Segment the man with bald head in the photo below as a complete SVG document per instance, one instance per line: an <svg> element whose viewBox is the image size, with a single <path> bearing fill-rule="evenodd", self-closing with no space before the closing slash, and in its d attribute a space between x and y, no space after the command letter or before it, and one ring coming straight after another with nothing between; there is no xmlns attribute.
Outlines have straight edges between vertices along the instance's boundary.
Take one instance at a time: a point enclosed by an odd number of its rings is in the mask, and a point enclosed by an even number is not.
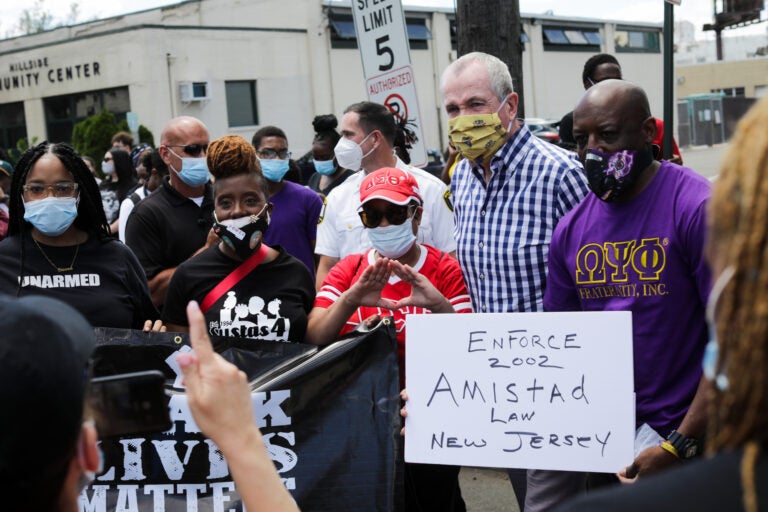
<svg viewBox="0 0 768 512"><path fill-rule="evenodd" d="M621 80L605 80L589 88L574 110L574 135L592 193L560 221L553 234L548 262L549 276L543 304L547 311L632 311L637 428L647 424L665 440L641 451L617 476L625 482L677 464L696 453L706 423L701 361L707 340L705 313L710 277L703 255L706 204L710 194L710 182L687 167L654 160L652 146L656 125L643 89ZM541 494L552 497L548 509L584 488L585 474L529 471L529 494L542 477Z"/></svg>
<svg viewBox="0 0 768 512"><path fill-rule="evenodd" d="M161 134L161 143L158 149L161 157L170 170L169 175L153 194L137 204L127 220L125 236L127 245L134 251L146 272L153 301L157 307L162 306L170 279L177 265L209 246L209 233L212 225L213 203L206 158L209 134L205 125L195 117L181 116L168 121Z"/></svg>

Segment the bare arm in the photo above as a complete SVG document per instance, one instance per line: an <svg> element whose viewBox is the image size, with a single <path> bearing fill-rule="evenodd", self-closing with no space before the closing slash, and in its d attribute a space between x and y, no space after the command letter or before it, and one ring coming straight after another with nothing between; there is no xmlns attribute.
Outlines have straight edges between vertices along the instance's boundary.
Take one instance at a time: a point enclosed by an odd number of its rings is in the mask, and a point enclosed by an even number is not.
<svg viewBox="0 0 768 512"><path fill-rule="evenodd" d="M375 264L366 268L359 279L348 290L344 291L334 303L328 308L314 307L309 315L305 342L317 345L327 345L336 339L347 321L360 306L376 306L386 308L392 308L392 303L381 298L381 292L388 280L391 273L390 261L385 258L379 258Z"/></svg>
<svg viewBox="0 0 768 512"><path fill-rule="evenodd" d="M177 267L172 267L174 268L165 269L155 275L152 279L148 281L149 289L153 304L159 308L165 301L166 294L172 277Z"/></svg>
<svg viewBox="0 0 768 512"><path fill-rule="evenodd" d="M619 473L619 478L625 483L630 483L639 477L644 477L677 463L681 460L659 446L646 449L638 455L632 464ZM705 377L701 378L693 400L677 431L687 437L701 438L705 431L707 418L707 394Z"/></svg>
<svg viewBox="0 0 768 512"><path fill-rule="evenodd" d="M339 259L334 257L324 255L320 255L319 263L317 267L316 282L316 291L319 291L325 278L333 266L338 263Z"/></svg>
<svg viewBox="0 0 768 512"><path fill-rule="evenodd" d="M184 378L190 409L197 424L206 436L214 441L225 457L244 505L251 512L277 512L298 511L297 505L284 486L265 448L261 434L255 423L252 399L246 376L243 372L214 352L207 334L203 315L196 302L191 302L186 309L191 331L190 338L194 353L179 354L178 359Z"/></svg>

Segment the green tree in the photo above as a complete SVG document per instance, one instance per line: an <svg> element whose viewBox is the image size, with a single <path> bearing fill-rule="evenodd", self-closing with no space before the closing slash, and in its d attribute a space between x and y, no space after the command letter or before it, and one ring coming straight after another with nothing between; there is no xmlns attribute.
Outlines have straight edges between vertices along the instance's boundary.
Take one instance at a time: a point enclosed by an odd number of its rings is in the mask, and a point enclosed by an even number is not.
<svg viewBox="0 0 768 512"><path fill-rule="evenodd" d="M120 131L130 132L126 120L117 122L114 114L105 109L99 113L89 117L75 124L73 128L72 139L72 146L79 154L89 156L97 162L101 161L106 151L110 149L112 145L111 140L113 135ZM146 143L154 147L154 137L152 132L143 125L139 125L139 142Z"/></svg>
<svg viewBox="0 0 768 512"><path fill-rule="evenodd" d="M111 146L111 139L114 134L120 130L119 126L113 114L105 109L99 113L89 117L78 123L73 127L72 140L73 147L79 154L89 156L97 162L101 161L105 153Z"/></svg>
<svg viewBox="0 0 768 512"><path fill-rule="evenodd" d="M134 144L144 143L148 144L154 148L154 137L152 132L147 128L143 125L139 125L138 131L139 133L139 140L134 142ZM131 131L128 125L127 120L123 119L118 125L119 131L124 131L130 133Z"/></svg>
<svg viewBox="0 0 768 512"><path fill-rule="evenodd" d="M45 6L45 0L35 0L32 6L23 10L15 28L9 31L5 37L11 37L15 35L27 35L41 32L62 26L72 25L79 22L80 12L80 8L78 3L74 2L70 4L69 13L63 19L59 19Z"/></svg>

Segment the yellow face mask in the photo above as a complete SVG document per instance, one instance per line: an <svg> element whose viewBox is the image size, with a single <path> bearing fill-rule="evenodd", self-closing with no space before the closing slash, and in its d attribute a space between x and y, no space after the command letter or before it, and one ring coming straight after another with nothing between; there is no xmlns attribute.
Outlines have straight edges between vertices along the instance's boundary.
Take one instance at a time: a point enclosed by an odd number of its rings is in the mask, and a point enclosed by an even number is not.
<svg viewBox="0 0 768 512"><path fill-rule="evenodd" d="M505 128L502 124L497 111L491 114L479 114L459 116L449 120L448 125L449 137L454 147L462 156L480 164L488 160L503 146L509 127ZM503 107L508 97L506 97L500 106L499 110Z"/></svg>

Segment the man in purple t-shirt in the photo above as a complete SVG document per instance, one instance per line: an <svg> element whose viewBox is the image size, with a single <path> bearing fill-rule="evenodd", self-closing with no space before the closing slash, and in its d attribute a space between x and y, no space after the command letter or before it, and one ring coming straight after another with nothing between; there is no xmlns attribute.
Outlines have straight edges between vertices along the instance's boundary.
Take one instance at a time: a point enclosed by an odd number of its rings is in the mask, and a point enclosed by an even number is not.
<svg viewBox="0 0 768 512"><path fill-rule="evenodd" d="M631 311L633 318L634 367L637 426L647 423L668 441L644 450L619 476L624 482L662 469L695 452L694 440L702 435L705 427L704 392L699 385L702 377L701 362L707 338L705 308L710 276L704 259L705 207L710 194L710 183L690 169L667 162L654 161L651 143L656 129L645 92L634 84L610 79L590 88L574 110L574 135L592 193L560 221L552 236L548 265L549 275L543 303L547 311ZM583 488L584 475L561 472L532 472L541 474L542 490L560 501Z"/></svg>
<svg viewBox="0 0 768 512"><path fill-rule="evenodd" d="M289 169L291 154L288 149L288 140L283 130L274 126L264 126L253 135L252 144L256 151L262 173L266 179L269 186L270 196L269 200L273 205L271 222L264 238L264 243L270 246L281 246L290 254L306 265L313 277L315 273L314 250L319 216L324 203L315 192L303 186L283 179Z"/></svg>

